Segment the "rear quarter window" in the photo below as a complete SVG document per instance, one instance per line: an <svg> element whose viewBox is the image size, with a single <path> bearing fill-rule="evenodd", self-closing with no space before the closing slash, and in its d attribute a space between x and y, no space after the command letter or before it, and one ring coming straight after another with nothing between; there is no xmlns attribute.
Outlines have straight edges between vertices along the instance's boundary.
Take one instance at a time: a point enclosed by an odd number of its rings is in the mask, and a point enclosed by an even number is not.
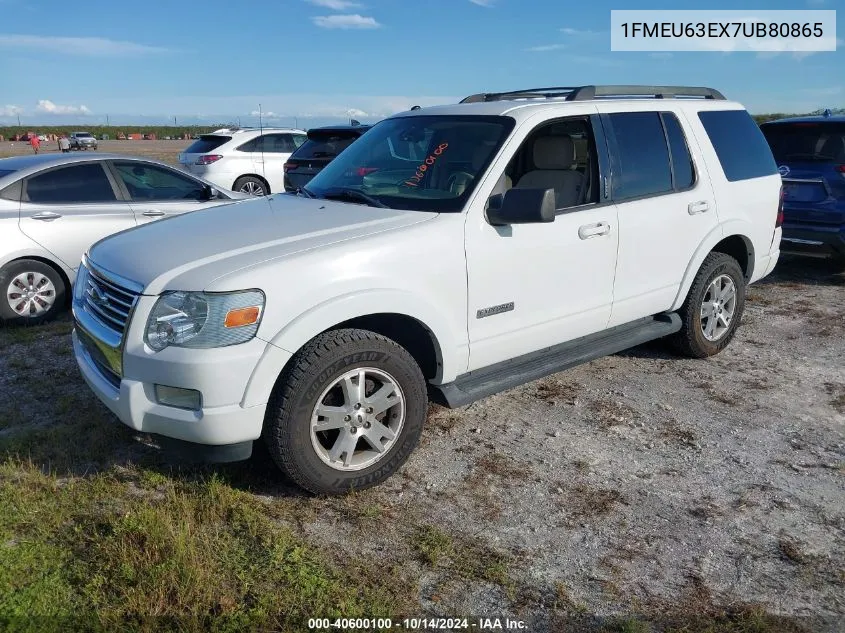
<svg viewBox="0 0 845 633"><path fill-rule="evenodd" d="M184 153L195 154L200 154L209 152L214 150L231 140L232 136L212 135L203 135L186 149Z"/></svg>
<svg viewBox="0 0 845 633"><path fill-rule="evenodd" d="M296 150L292 158L307 160L309 159L334 158L354 141L357 137L351 137L347 135L315 135L310 138L301 146Z"/></svg>
<svg viewBox="0 0 845 633"><path fill-rule="evenodd" d="M725 111L700 111L698 115L714 148L726 178L732 182L768 176L777 174L777 166L771 150L761 130L746 110L727 110Z"/></svg>

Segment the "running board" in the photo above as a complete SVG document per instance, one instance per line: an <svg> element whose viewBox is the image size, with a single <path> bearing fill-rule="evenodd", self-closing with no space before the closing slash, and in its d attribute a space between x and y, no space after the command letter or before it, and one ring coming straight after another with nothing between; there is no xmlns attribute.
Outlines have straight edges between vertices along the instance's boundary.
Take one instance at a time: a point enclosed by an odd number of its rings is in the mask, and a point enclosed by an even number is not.
<svg viewBox="0 0 845 633"><path fill-rule="evenodd" d="M681 318L675 313L666 313L631 322L571 341L537 351L459 376L454 382L438 386L431 386L431 397L434 402L450 408L465 406L475 401L596 359L678 332L682 326Z"/></svg>

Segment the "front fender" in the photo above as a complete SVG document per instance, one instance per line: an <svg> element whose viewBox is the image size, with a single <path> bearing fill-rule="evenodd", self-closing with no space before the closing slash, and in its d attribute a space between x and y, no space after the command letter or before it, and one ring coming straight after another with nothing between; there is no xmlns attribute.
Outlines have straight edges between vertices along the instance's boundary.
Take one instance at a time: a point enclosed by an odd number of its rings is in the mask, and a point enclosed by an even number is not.
<svg viewBox="0 0 845 633"><path fill-rule="evenodd" d="M709 233L704 238L690 260L685 271L683 279L670 311L674 311L680 309L684 302L695 278L704 260L717 244L726 238L734 235L743 236L749 235L753 228L750 222L740 219L732 219L718 225ZM754 258L750 257L749 266L754 267Z"/></svg>
<svg viewBox="0 0 845 633"><path fill-rule="evenodd" d="M253 404L266 402L278 376L287 360L310 340L319 334L345 321L373 314L399 314L416 319L431 333L438 364L438 371L431 383L438 384L450 382L459 374L465 372L468 362L468 346L465 336L461 337L440 311L414 293L398 289L377 289L355 291L330 299L301 313L271 337L264 333L264 338L269 344L251 378L244 401L245 406Z"/></svg>

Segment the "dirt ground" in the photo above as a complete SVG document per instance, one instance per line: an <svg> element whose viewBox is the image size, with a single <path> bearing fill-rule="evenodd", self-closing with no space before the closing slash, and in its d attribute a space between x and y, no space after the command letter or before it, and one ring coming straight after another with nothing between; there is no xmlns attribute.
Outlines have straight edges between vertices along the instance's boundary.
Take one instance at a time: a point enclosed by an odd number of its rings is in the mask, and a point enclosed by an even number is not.
<svg viewBox="0 0 845 633"><path fill-rule="evenodd" d="M729 612L778 623L767 628L705 629L711 631L845 631L845 295L845 275L821 261L783 258L773 275L750 289L743 323L728 350L708 360L686 360L671 355L658 343L611 356L456 410L432 407L422 443L402 471L381 487L343 498L317 499L305 496L282 478L260 452L248 464L210 468L263 504L268 516L284 523L341 567L351 560L365 560L410 582L409 602L422 614L513 617L522 620L531 632L597 630L613 618L637 618L610 630L649 631L634 627L641 617L656 626ZM146 444L135 440L86 390L69 352L69 321L44 330L0 331L0 399L18 410L0 419L0 459L26 457L56 472L62 481L137 464L176 479L183 476ZM137 484L127 481L127 494L140 494ZM69 432L85 418L85 430Z"/></svg>
<svg viewBox="0 0 845 633"><path fill-rule="evenodd" d="M109 140L98 142L98 151L105 153L115 153L152 158L177 165L177 154L187 148L192 141L174 140L157 140L153 141L137 140ZM5 141L0 144L0 158L22 155L32 154L33 150L26 142L11 142ZM41 144L40 153L59 153L57 143L46 142ZM78 152L74 151L74 155Z"/></svg>

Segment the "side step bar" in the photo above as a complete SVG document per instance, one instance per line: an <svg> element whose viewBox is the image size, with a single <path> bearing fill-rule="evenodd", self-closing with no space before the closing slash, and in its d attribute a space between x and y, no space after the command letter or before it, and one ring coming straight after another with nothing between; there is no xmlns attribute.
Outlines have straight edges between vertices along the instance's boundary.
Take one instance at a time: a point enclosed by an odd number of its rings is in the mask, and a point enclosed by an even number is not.
<svg viewBox="0 0 845 633"><path fill-rule="evenodd" d="M678 332L682 326L681 317L675 313L666 313L642 319L618 326L571 341L537 351L459 376L454 382L430 388L431 399L438 404L452 408L461 407L483 398L608 355Z"/></svg>

